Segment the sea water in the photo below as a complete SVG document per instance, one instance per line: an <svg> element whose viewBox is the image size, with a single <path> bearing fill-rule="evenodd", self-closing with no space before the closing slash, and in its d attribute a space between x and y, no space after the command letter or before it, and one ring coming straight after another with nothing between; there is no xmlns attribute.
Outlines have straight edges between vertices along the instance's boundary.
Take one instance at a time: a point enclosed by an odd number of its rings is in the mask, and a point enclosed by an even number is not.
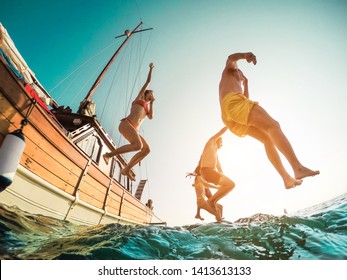
<svg viewBox="0 0 347 280"><path fill-rule="evenodd" d="M334 199L291 215L277 216L258 214L232 222L226 221L219 223L197 224L173 227L151 226L134 226L114 224L93 226L94 227L81 226L47 217L29 214L18 209L0 206L0 259L81 260L203 260L342 260L347 260L347 193Z"/></svg>

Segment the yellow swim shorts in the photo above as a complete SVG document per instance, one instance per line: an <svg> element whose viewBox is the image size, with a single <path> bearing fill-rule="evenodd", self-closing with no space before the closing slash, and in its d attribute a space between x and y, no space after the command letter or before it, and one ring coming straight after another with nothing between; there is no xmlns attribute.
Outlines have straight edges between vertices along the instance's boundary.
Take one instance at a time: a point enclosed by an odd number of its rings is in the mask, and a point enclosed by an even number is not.
<svg viewBox="0 0 347 280"><path fill-rule="evenodd" d="M222 118L223 122L229 129L233 133L240 137L244 137L247 133L248 127L249 129L248 122L248 118L251 111L254 105L259 103L250 100L241 93L233 94L235 93L228 93L223 99L221 104Z"/></svg>

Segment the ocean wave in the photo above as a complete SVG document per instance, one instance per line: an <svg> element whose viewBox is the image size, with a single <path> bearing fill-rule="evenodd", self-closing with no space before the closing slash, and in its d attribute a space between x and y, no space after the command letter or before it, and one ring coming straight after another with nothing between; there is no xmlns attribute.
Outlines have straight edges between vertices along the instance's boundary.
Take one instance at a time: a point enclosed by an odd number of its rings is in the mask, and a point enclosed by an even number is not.
<svg viewBox="0 0 347 280"><path fill-rule="evenodd" d="M208 260L212 259L263 260L334 260L347 259L347 193L335 199L304 210L289 216L276 216L264 214L258 214L232 222L226 221L220 223L196 224L177 227L147 226L134 226L114 224L94 226L94 227L81 226L47 217L29 214L18 209L0 206L0 230L1 240L0 259L51 259L70 260L74 259L107 260L121 259L126 260Z"/></svg>

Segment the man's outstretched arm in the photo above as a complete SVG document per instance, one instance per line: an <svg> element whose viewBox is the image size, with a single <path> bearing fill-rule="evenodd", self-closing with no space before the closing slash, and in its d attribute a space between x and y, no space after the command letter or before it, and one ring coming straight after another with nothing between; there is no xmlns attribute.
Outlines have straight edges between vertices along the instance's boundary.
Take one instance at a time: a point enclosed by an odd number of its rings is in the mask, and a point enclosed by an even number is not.
<svg viewBox="0 0 347 280"><path fill-rule="evenodd" d="M255 66L257 62L256 57L252 52L247 52L245 53L235 53L228 56L227 65L227 67L233 69L237 69L237 65L236 62L242 59L245 59L248 63L252 62Z"/></svg>
<svg viewBox="0 0 347 280"><path fill-rule="evenodd" d="M220 131L210 138L210 140L215 140L219 138L223 133L224 135L224 133L227 129L227 127L223 127Z"/></svg>

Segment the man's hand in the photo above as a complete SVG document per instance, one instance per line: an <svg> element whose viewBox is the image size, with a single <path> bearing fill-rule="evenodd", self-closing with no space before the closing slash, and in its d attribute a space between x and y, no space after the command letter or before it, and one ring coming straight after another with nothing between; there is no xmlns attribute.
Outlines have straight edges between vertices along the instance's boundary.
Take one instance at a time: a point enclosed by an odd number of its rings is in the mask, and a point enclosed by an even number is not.
<svg viewBox="0 0 347 280"><path fill-rule="evenodd" d="M257 62L256 57L252 52L247 52L249 53L245 53L245 58L248 63L251 63L252 62L255 66Z"/></svg>

